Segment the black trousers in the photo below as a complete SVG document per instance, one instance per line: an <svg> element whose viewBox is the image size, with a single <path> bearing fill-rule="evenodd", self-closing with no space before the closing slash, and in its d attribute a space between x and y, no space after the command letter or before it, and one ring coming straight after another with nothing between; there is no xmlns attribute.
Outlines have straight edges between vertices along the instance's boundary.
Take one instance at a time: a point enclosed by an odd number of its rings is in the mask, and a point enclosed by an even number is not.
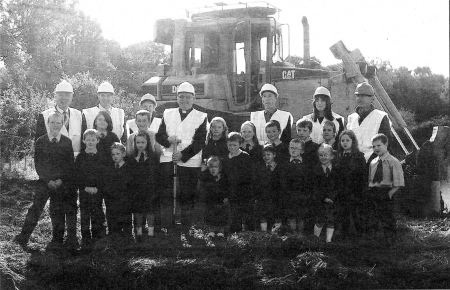
<svg viewBox="0 0 450 290"><path fill-rule="evenodd" d="M373 187L368 189L368 194L370 202L370 209L369 227L376 228L379 223L381 225L381 229L388 233L396 233L396 221L394 213L394 198L390 199L388 193L392 188L385 188Z"/></svg>
<svg viewBox="0 0 450 290"><path fill-rule="evenodd" d="M76 243L77 241L76 235L77 211L77 193L75 187L67 186L63 185L55 191L48 188L47 184L41 181L40 180L40 185L34 197L32 206L29 209L23 226L22 227L21 236L28 240L35 228L45 207L46 202L50 197L50 217L52 222L53 236L53 241L61 243L63 242L65 226L67 223L67 243Z"/></svg>
<svg viewBox="0 0 450 290"><path fill-rule="evenodd" d="M189 227L192 223L192 217L196 196L196 188L200 171L200 167L187 167L177 166L178 188L176 197L181 209L181 215L180 217L183 228ZM161 188L159 189L160 197L161 227L169 228L174 226L173 208L174 204L173 195L173 187L174 183L173 174L174 166L172 162L160 163L161 168L160 173Z"/></svg>
<svg viewBox="0 0 450 290"><path fill-rule="evenodd" d="M80 213L81 231L82 239L83 243L87 244L94 240L98 239L104 236L106 232L104 225L105 218L102 205L103 203L102 192L99 191L95 194L90 194L81 189L80 189L79 193L80 207Z"/></svg>
<svg viewBox="0 0 450 290"><path fill-rule="evenodd" d="M133 225L132 216L129 206L126 205L127 202L119 199L105 198L106 212L106 216L108 227L108 233L109 235L113 234L117 234L123 236L131 236L132 234Z"/></svg>

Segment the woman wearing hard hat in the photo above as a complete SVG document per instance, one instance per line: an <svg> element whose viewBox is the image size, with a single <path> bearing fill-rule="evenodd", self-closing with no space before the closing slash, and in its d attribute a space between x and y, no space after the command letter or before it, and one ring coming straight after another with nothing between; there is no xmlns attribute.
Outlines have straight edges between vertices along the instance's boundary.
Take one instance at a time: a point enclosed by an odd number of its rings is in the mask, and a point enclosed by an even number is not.
<svg viewBox="0 0 450 290"><path fill-rule="evenodd" d="M250 117L250 121L255 125L257 137L261 145L262 145L269 141L266 135L265 130L265 124L271 120L275 120L279 122L282 132L280 138L281 142L288 144L291 140L291 129L293 122L293 116L289 112L277 109L277 103L279 95L276 87L271 84L266 84L262 86L260 91L260 95L262 99L262 103L265 109L261 111L252 112Z"/></svg>
<svg viewBox="0 0 450 290"><path fill-rule="evenodd" d="M113 123L113 132L124 142L126 142L126 138L124 124L125 124L124 119L125 114L123 109L112 107L112 101L114 94L114 89L112 85L108 82L104 82L99 85L97 92L98 94L99 103L97 106L86 109L83 109L83 113L86 119L87 128L89 129L93 128L94 121L99 111L106 111L110 113Z"/></svg>
<svg viewBox="0 0 450 290"><path fill-rule="evenodd" d="M313 98L313 113L307 115L300 118L299 122L307 120L312 122L313 128L310 136L313 142L320 144L324 142L323 133L323 126L326 121L332 121L335 125L337 134L337 138L344 129L344 121L343 117L331 111L331 93L326 87L320 86L315 90Z"/></svg>

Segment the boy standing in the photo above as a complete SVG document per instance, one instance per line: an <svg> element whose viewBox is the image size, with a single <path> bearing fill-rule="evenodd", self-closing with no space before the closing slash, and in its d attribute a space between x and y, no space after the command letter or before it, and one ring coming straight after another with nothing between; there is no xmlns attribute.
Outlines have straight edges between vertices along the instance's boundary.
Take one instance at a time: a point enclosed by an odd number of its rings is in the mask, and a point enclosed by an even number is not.
<svg viewBox="0 0 450 290"><path fill-rule="evenodd" d="M336 163L332 163L334 156L333 148L327 144L321 144L318 151L320 162L314 169L314 197L316 205L315 211L316 217L316 223L314 227L314 235L318 237L320 236L323 226L326 226L326 241L327 243L331 242L333 236L336 213L336 204L338 195L342 188L341 177Z"/></svg>
<svg viewBox="0 0 450 290"><path fill-rule="evenodd" d="M276 154L275 161L277 163L284 163L288 161L289 159L289 154L288 143L283 143L279 138L281 131L280 123L278 121L274 120L270 120L270 121L266 123L265 130L268 140L267 144L271 144L273 147L275 151L275 156Z"/></svg>
<svg viewBox="0 0 450 290"><path fill-rule="evenodd" d="M35 144L35 165L36 171L39 176L39 180L42 187L40 190L48 192L50 199L50 216L52 223L53 233L52 244L56 246L62 245L63 241L67 211L69 206L69 200L67 192L70 187L70 178L73 173L74 156L71 139L61 134L60 131L64 124L64 119L62 114L58 112L53 112L49 114L48 121L49 133L38 138Z"/></svg>
<svg viewBox="0 0 450 290"><path fill-rule="evenodd" d="M106 234L104 224L105 219L102 206L103 202L104 184L104 177L105 165L110 159L106 152L96 150L99 142L100 136L98 131L94 129L87 129L83 135L83 142L87 148L79 154L76 159L75 164L77 183L79 189L80 211L81 225L82 245L88 247L94 242Z"/></svg>
<svg viewBox="0 0 450 290"><path fill-rule="evenodd" d="M319 146L319 144L313 142L310 136L313 127L312 122L307 120L303 121L298 120L296 124L296 129L298 137L304 142L304 152L302 156L303 161L308 168L311 169L319 162L317 153Z"/></svg>
<svg viewBox="0 0 450 290"><path fill-rule="evenodd" d="M394 215L394 205L393 196L400 188L404 186L404 177L402 167L399 161L388 152L388 139L386 135L382 134L376 134L372 139L373 150L377 157L371 161L369 168L369 197L371 198L374 208L376 218L380 221L387 242L391 244L396 232L396 221Z"/></svg>
<svg viewBox="0 0 450 290"><path fill-rule="evenodd" d="M283 202L285 208L290 229L295 233L297 232L301 234L303 233L305 226L305 218L307 218L309 212L308 207L310 188L308 180L309 178L305 164L301 156L304 152L304 142L298 138L291 140L289 147L290 159L287 165L287 170L286 175L288 188Z"/></svg>

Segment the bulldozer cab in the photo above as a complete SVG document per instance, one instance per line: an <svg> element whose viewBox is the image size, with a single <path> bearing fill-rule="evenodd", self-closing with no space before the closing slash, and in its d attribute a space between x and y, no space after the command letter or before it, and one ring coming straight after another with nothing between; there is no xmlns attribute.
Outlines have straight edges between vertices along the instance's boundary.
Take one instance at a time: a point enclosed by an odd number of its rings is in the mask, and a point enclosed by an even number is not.
<svg viewBox="0 0 450 290"><path fill-rule="evenodd" d="M249 7L249 3L237 5L242 7L231 7L218 6L207 11L194 12L188 11L191 21L164 19L156 21L155 41L172 46L172 67L166 71L166 75L179 77L200 76L224 76L229 84L222 84L228 87L227 102L229 111L242 111L248 109L251 103L255 100L261 86L265 83L270 81L270 70L273 63L280 63L284 60L283 39L281 26L273 15L280 11L269 3L265 6Z"/></svg>

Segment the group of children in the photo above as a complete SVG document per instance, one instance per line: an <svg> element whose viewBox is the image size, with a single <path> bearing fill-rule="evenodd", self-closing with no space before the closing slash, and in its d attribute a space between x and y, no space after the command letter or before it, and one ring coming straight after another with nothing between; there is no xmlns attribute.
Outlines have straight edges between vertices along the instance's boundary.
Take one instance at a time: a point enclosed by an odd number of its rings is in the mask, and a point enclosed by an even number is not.
<svg viewBox="0 0 450 290"><path fill-rule="evenodd" d="M373 141L374 151L378 156L367 165L363 154L359 152L357 138L351 130L345 130L337 137L334 122L327 122L323 128L324 143L318 145L311 140L312 122L302 121L296 123L297 136L287 144L280 141L281 125L273 120L266 124L265 131L269 140L268 144L261 144L256 136L255 124L248 121L242 124L240 132L230 132L224 119L217 117L211 120L202 155L202 169L198 182L195 210L196 223L207 227L209 235L223 237L229 232L253 230L270 231L286 230L299 234L310 231L319 237L324 226L326 230L326 241L331 242L335 226L340 225L343 233L365 234L367 230L378 228L380 221L387 237L396 231L392 207L392 196L403 184L403 175L400 164L387 150L387 137L381 134L374 136ZM79 190L82 242L86 247L106 234L105 219L107 220L108 233L128 237L134 232L137 241L141 241L146 223L148 236L155 235L155 215L158 211L158 167L161 148L148 128L152 118L148 111L142 110L136 113L136 123L139 130L130 136L125 147L112 131L112 122L109 114L100 112L94 122L94 129L85 130L82 141L86 146L73 163L73 154L70 150L70 140L61 135L62 115L57 112L51 114L48 119L50 133L39 138L36 142L36 171L51 191L51 214L64 214L59 192L69 183L75 185ZM55 235L63 235L64 223L53 226ZM103 211L103 199L106 206L106 217Z"/></svg>

